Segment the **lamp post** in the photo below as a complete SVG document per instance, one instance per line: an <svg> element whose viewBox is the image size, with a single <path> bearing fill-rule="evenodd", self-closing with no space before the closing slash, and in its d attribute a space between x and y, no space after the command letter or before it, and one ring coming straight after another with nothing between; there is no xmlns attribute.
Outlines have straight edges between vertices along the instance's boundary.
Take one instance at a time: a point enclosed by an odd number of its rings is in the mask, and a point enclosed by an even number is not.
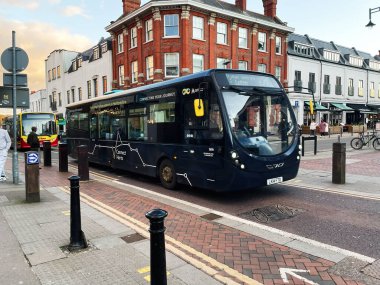
<svg viewBox="0 0 380 285"><path fill-rule="evenodd" d="M366 26L366 27L371 28L376 25L371 21L371 16L373 13L380 12L380 7L375 7L377 8L370 8L369 11L369 22Z"/></svg>

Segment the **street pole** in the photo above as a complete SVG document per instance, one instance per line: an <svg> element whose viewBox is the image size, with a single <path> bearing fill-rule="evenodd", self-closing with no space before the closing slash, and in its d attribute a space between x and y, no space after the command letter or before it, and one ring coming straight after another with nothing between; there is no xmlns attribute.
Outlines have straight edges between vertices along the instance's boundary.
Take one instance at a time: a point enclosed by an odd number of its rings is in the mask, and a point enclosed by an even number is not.
<svg viewBox="0 0 380 285"><path fill-rule="evenodd" d="M16 50L15 35L15 31L12 31L12 56L13 68L12 72L13 80L13 132L14 136L13 149L12 163L13 183L18 185L19 181L19 174L17 146L17 125L16 127L17 122L16 118L17 114L16 115L17 100L16 89L17 91L16 84Z"/></svg>

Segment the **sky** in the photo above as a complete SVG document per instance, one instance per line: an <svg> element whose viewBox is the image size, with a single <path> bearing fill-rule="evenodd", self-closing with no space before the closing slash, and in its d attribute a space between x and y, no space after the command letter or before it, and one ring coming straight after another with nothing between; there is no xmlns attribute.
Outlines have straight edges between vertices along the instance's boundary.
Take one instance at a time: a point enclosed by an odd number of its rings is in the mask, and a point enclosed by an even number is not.
<svg viewBox="0 0 380 285"><path fill-rule="evenodd" d="M45 61L51 52L57 49L63 49L81 52L86 50L96 44L103 37L108 37L105 27L112 21L117 19L122 13L122 0L0 0L0 53L12 45L12 31L16 31L16 46L25 50L29 57L29 65L23 73L28 74L28 82L30 90L36 91L45 88ZM308 34L310 37L326 41L333 41L337 44L367 52L373 55L378 55L380 48L380 12L372 14L372 21L378 25L371 29L365 27L369 20L369 8L380 7L380 0L322 0L318 1L296 0L278 0L277 9L277 16L291 27L295 28L295 33L302 34ZM247 0L248 10L263 13L262 0ZM0 75L5 71L0 66ZM224 0L233 4L235 0ZM0 76L0 85L2 85L2 76ZM142 4L149 2L142 0Z"/></svg>

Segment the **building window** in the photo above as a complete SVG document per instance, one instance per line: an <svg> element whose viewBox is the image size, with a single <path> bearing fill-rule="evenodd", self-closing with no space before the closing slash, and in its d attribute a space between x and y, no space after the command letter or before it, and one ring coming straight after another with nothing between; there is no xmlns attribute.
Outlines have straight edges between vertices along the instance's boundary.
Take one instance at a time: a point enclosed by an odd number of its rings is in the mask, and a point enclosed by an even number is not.
<svg viewBox="0 0 380 285"><path fill-rule="evenodd" d="M258 71L261 72L266 73L266 64L258 64Z"/></svg>
<svg viewBox="0 0 380 285"><path fill-rule="evenodd" d="M338 62L340 57L340 54L337 52L327 50L323 50L323 57L328 60L336 62Z"/></svg>
<svg viewBox="0 0 380 285"><path fill-rule="evenodd" d="M51 79L51 70L48 70L48 80L50 83Z"/></svg>
<svg viewBox="0 0 380 285"><path fill-rule="evenodd" d="M57 78L60 78L61 76L61 70L60 66L57 66Z"/></svg>
<svg viewBox="0 0 380 285"><path fill-rule="evenodd" d="M132 48L138 47L137 46L137 27L133 27L131 30L130 34L130 38L131 42L130 41L131 47Z"/></svg>
<svg viewBox="0 0 380 285"><path fill-rule="evenodd" d="M364 95L363 88L364 84L363 80L359 80L358 95L359 96L363 97L362 96Z"/></svg>
<svg viewBox="0 0 380 285"><path fill-rule="evenodd" d="M238 69L241 70L248 70L248 62L246 61L239 61L238 65Z"/></svg>
<svg viewBox="0 0 380 285"><path fill-rule="evenodd" d="M78 58L78 64L77 62L78 68L82 66L82 57Z"/></svg>
<svg viewBox="0 0 380 285"><path fill-rule="evenodd" d="M81 101L82 99L82 90L80 86L78 89L78 100Z"/></svg>
<svg viewBox="0 0 380 285"><path fill-rule="evenodd" d="M378 89L378 98L380 98L380 84L379 82Z"/></svg>
<svg viewBox="0 0 380 285"><path fill-rule="evenodd" d="M179 54L177 53L168 53L166 54L165 55L165 77L178 77L179 75Z"/></svg>
<svg viewBox="0 0 380 285"><path fill-rule="evenodd" d="M88 98L91 98L91 81L89 81L91 80L87 81L87 92Z"/></svg>
<svg viewBox="0 0 380 285"><path fill-rule="evenodd" d="M227 24L225 23L218 22L217 25L217 43L220 44L227 44Z"/></svg>
<svg viewBox="0 0 380 285"><path fill-rule="evenodd" d="M172 14L168 15L165 15L164 18L164 36L167 37L179 36L179 18L177 14Z"/></svg>
<svg viewBox="0 0 380 285"><path fill-rule="evenodd" d="M294 46L294 50L295 52L303 55L312 56L313 48L314 47L304 45L297 43L295 43Z"/></svg>
<svg viewBox="0 0 380 285"><path fill-rule="evenodd" d="M118 35L118 42L117 49L118 53L122 53L124 51L123 38L123 33L122 33Z"/></svg>
<svg viewBox="0 0 380 285"><path fill-rule="evenodd" d="M248 46L248 30L245 28L243 28L239 27L239 47L242 48L247 48Z"/></svg>
<svg viewBox="0 0 380 285"><path fill-rule="evenodd" d="M145 36L146 42L154 40L153 39L153 23L152 19L150 19L145 22Z"/></svg>
<svg viewBox="0 0 380 285"><path fill-rule="evenodd" d="M104 94L108 91L107 82L107 76L103 76L102 79L103 90L103 94Z"/></svg>
<svg viewBox="0 0 380 285"><path fill-rule="evenodd" d="M59 106L62 106L62 97L60 91L58 94L58 100Z"/></svg>
<svg viewBox="0 0 380 285"><path fill-rule="evenodd" d="M329 75L324 75L323 91L324 94L330 94L330 79Z"/></svg>
<svg viewBox="0 0 380 285"><path fill-rule="evenodd" d="M198 39L203 40L204 38L204 18L195 16L193 16L193 39Z"/></svg>
<svg viewBox="0 0 380 285"><path fill-rule="evenodd" d="M77 69L77 60L75 59L72 63L73 71L76 71Z"/></svg>
<svg viewBox="0 0 380 285"><path fill-rule="evenodd" d="M131 64L131 81L132 83L136 83L138 80L138 68L137 61L133 61Z"/></svg>
<svg viewBox="0 0 380 285"><path fill-rule="evenodd" d="M277 54L281 54L282 43L281 39L282 41L281 37L277 36L276 35L275 42L275 53Z"/></svg>
<svg viewBox="0 0 380 285"><path fill-rule="evenodd" d="M348 94L349 96L353 96L354 94L354 82L353 78L349 78L348 85Z"/></svg>
<svg viewBox="0 0 380 285"><path fill-rule="evenodd" d="M375 83L374 82L370 82L370 97L374 98L375 96Z"/></svg>
<svg viewBox="0 0 380 285"><path fill-rule="evenodd" d="M71 90L72 101L74 104L75 100L75 90L73 87Z"/></svg>
<svg viewBox="0 0 380 285"><path fill-rule="evenodd" d="M101 47L101 50L102 54L107 52L108 50L107 43L103 43Z"/></svg>
<svg viewBox="0 0 380 285"><path fill-rule="evenodd" d="M224 69L229 68L230 61L228 59L224 58L217 58L217 68L219 68Z"/></svg>
<svg viewBox="0 0 380 285"><path fill-rule="evenodd" d="M94 93L94 97L98 97L98 79L96 78L93 79Z"/></svg>
<svg viewBox="0 0 380 285"><path fill-rule="evenodd" d="M118 76L119 80L117 81L119 81L119 85L122 86L124 85L124 65L120 65L118 68L118 72L119 78Z"/></svg>
<svg viewBox="0 0 380 285"><path fill-rule="evenodd" d="M303 85L302 82L302 76L301 71L296 70L295 73L294 90L298 92L301 92L302 90Z"/></svg>
<svg viewBox="0 0 380 285"><path fill-rule="evenodd" d="M55 80L56 78L56 68L53 68L52 71L52 79Z"/></svg>
<svg viewBox="0 0 380 285"><path fill-rule="evenodd" d="M352 65L359 66L357 67L362 67L363 65L363 58L359 57L355 57L351 55L350 55L349 59L349 63Z"/></svg>
<svg viewBox="0 0 380 285"><path fill-rule="evenodd" d="M258 34L258 50L261 51L266 51L266 33L260 32Z"/></svg>
<svg viewBox="0 0 380 285"><path fill-rule="evenodd" d="M197 54L193 54L193 73L199 72L204 70L204 56L202 55Z"/></svg>
<svg viewBox="0 0 380 285"><path fill-rule="evenodd" d="M147 80L149 80L153 79L154 72L153 61L153 56L149 56L147 57L146 58L146 76Z"/></svg>
<svg viewBox="0 0 380 285"><path fill-rule="evenodd" d="M93 60L95 60L99 59L100 55L99 54L99 48L97 47L93 49Z"/></svg>
<svg viewBox="0 0 380 285"><path fill-rule="evenodd" d="M337 95L342 95L342 88L341 77L337 76L336 78L335 93Z"/></svg>
<svg viewBox="0 0 380 285"><path fill-rule="evenodd" d="M70 92L68 89L67 94L67 104L70 104Z"/></svg>
<svg viewBox="0 0 380 285"><path fill-rule="evenodd" d="M380 62L370 60L369 62L369 66L371 69L378 70L379 72L380 68Z"/></svg>
<svg viewBox="0 0 380 285"><path fill-rule="evenodd" d="M281 83L281 71L282 71L280 66L276 66L275 69L275 76Z"/></svg>

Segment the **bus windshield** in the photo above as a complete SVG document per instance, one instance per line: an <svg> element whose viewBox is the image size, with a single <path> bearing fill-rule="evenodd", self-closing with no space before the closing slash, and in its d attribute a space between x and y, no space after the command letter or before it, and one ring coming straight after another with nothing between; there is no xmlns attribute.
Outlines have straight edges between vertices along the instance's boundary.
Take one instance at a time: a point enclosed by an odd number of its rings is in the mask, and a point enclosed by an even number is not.
<svg viewBox="0 0 380 285"><path fill-rule="evenodd" d="M37 135L42 136L54 135L57 132L53 114L22 114L22 135L25 136L29 134L33 126L37 127Z"/></svg>
<svg viewBox="0 0 380 285"><path fill-rule="evenodd" d="M297 130L295 118L291 114L290 105L285 94L281 88L247 87L249 86L222 86L222 92L229 120L230 127L233 135L242 146L252 154L262 156L273 156L284 152L291 146Z"/></svg>

